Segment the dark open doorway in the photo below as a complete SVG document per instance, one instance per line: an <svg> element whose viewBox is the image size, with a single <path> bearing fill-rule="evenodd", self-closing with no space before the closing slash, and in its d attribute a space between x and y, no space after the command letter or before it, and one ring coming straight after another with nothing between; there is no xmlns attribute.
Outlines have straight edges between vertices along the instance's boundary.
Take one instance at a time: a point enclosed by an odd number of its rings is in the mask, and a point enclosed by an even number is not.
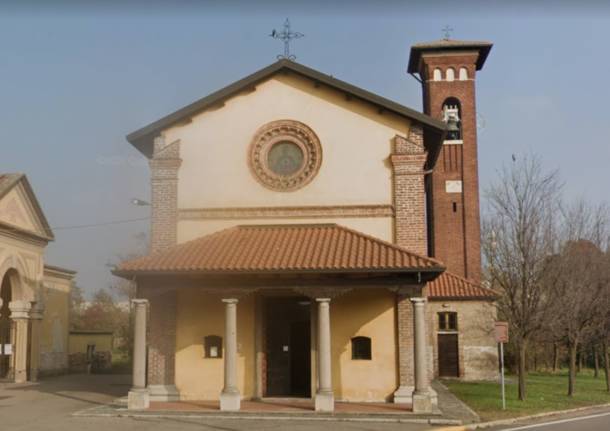
<svg viewBox="0 0 610 431"><path fill-rule="evenodd" d="M265 396L270 397L310 397L311 390L310 301L305 298L266 298L264 312L266 368L266 385Z"/></svg>

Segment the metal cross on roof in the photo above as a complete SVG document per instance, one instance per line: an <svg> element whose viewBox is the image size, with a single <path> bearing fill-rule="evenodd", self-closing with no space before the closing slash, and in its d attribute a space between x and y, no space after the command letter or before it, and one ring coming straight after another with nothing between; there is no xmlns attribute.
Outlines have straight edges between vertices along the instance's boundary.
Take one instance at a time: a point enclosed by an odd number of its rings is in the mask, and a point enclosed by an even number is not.
<svg viewBox="0 0 610 431"><path fill-rule="evenodd" d="M305 36L304 34L297 32L292 32L290 27L290 23L287 17L283 26L283 31L278 31L273 29L270 35L273 38L282 40L284 44L284 54L276 56L278 59L282 59L295 60L296 56L290 53L290 41L293 39L297 39Z"/></svg>
<svg viewBox="0 0 610 431"><path fill-rule="evenodd" d="M447 25L440 31L443 31L444 33L444 40L449 40L452 32L454 31L454 29Z"/></svg>

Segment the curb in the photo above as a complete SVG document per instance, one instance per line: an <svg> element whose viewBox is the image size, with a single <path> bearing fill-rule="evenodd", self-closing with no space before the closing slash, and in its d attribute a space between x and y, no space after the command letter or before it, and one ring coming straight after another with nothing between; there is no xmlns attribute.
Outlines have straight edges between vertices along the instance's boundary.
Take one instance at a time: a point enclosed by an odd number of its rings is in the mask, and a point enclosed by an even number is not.
<svg viewBox="0 0 610 431"><path fill-rule="evenodd" d="M130 412L126 410L122 410L110 412L96 412L100 407L93 407L93 408L80 411L72 414L73 417L99 417L144 418L167 419L178 417L188 419L230 419L237 420L292 421L344 422L394 423L406 423L423 424L443 426L455 426L463 424L460 420L436 418L427 418L381 417L367 416L365 413L360 416L356 415L331 415L327 416L294 414L274 415L267 414L255 415L246 413L232 414L225 414L211 413L207 414L183 412L175 413L166 413L162 412L154 413Z"/></svg>
<svg viewBox="0 0 610 431"><path fill-rule="evenodd" d="M592 410L600 408L605 408L610 407L610 403L604 403L606 404L601 404L582 407L566 410L562 410L547 412L531 415L498 420L467 425L467 426L452 428L448 428L454 431L482 429L502 425L510 425L518 422L549 417Z"/></svg>

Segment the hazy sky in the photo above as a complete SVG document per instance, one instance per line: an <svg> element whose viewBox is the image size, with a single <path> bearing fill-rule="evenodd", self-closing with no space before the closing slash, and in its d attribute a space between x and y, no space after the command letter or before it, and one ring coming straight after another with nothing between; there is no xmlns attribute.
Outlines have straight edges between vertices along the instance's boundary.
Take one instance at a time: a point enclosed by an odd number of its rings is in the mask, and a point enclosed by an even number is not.
<svg viewBox="0 0 610 431"><path fill-rule="evenodd" d="M148 231L148 221L75 229L58 228L147 217L149 208L130 205L131 197L149 199L149 174L146 160L125 141L126 134L275 61L283 46L268 36L272 28L280 28L285 18L290 17L294 29L307 35L292 45L299 62L421 111L421 88L405 71L411 43L439 39L446 24L454 28L453 38L492 41L494 46L483 71L478 74L478 108L485 125L479 135L480 173L482 189L494 178L497 169L515 154L537 152L549 169L560 168L569 197L584 195L594 200L608 199L610 150L609 139L610 100L607 79L610 74L609 38L610 10L595 3L579 2L577 11L556 2L544 2L538 9L527 4L489 1L479 3L435 1L432 9L423 2L222 2L166 2L131 2L128 7L113 1L94 3L86 8L70 2L0 2L0 109L1 143L0 172L26 172L55 232L56 241L48 247L47 262L78 270L77 282L88 292L110 285L112 278L106 265L138 247L137 234Z"/></svg>

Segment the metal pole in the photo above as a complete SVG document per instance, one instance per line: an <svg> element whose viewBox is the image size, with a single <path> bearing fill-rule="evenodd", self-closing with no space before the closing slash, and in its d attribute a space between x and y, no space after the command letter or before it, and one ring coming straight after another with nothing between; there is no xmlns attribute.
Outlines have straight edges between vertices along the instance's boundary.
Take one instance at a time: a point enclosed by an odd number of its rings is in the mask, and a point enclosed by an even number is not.
<svg viewBox="0 0 610 431"><path fill-rule="evenodd" d="M500 352L501 374L501 379L502 401L502 409L505 410L506 408L505 389L504 368L504 357L503 344L501 341L500 346Z"/></svg>

